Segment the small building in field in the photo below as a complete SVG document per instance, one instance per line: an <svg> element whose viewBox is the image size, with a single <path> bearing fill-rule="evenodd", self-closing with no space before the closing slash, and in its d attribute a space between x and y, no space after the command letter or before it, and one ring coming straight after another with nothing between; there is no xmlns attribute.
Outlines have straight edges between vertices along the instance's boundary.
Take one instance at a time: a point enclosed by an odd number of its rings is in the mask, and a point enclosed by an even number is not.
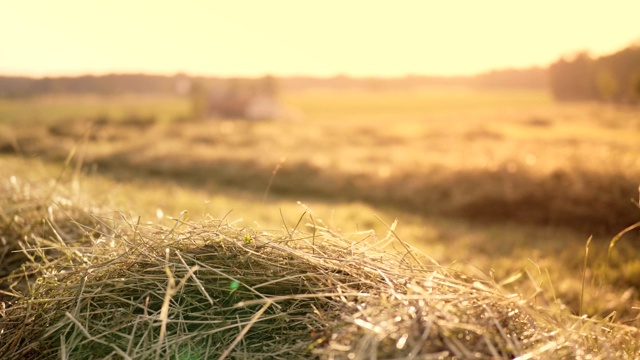
<svg viewBox="0 0 640 360"><path fill-rule="evenodd" d="M221 81L209 86L197 84L191 88L192 107L194 118L205 118L210 119L214 118L257 120L270 120L280 118L283 114L283 109L277 98L277 86L273 77L268 76L260 79L230 79Z"/></svg>

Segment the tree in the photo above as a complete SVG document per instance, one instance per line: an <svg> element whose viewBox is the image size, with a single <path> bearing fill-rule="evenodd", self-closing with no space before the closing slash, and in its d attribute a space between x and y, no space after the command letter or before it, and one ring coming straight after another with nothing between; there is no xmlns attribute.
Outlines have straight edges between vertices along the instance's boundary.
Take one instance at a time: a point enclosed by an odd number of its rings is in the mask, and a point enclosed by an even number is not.
<svg viewBox="0 0 640 360"><path fill-rule="evenodd" d="M549 71L551 89L556 99L561 100L597 100L621 103L628 102L637 102L640 98L640 46L634 45L612 54L595 59L591 59L586 53L579 54L572 60L561 59L550 66Z"/></svg>
<svg viewBox="0 0 640 360"><path fill-rule="evenodd" d="M259 79L259 93L266 96L273 97L277 97L279 93L279 87L278 80L274 77L270 75L267 75Z"/></svg>
<svg viewBox="0 0 640 360"><path fill-rule="evenodd" d="M593 100L598 99L598 93L594 75L594 61L584 52L579 54L571 61L561 59L550 66L549 72L551 89L555 97L560 100Z"/></svg>
<svg viewBox="0 0 640 360"><path fill-rule="evenodd" d="M618 93L619 89L618 82L610 69L603 67L597 70L596 77L596 82L599 94L601 99L608 102L613 101L616 97Z"/></svg>
<svg viewBox="0 0 640 360"><path fill-rule="evenodd" d="M208 114L208 97L206 88L203 82L195 79L192 85L190 93L191 105L191 110L192 118L196 120L201 120L205 118Z"/></svg>

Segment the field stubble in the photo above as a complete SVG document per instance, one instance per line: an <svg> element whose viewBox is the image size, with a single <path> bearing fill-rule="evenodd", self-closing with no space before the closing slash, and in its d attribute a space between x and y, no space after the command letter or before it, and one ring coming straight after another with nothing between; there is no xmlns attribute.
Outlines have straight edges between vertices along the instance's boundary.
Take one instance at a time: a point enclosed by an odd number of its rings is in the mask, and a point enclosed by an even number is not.
<svg viewBox="0 0 640 360"><path fill-rule="evenodd" d="M214 198L211 207L231 207L240 215L275 227L281 219L275 207L283 208L286 217L301 210L291 203L300 200L322 213L333 212L338 224L355 223L375 227L380 225L368 215L374 213L400 218L411 242L444 261L461 261L455 266L475 266L502 279L518 273L548 287L574 310L578 308L584 244L589 235L595 235L587 278L592 291L585 294L590 314L605 314L614 309L627 320L636 316L631 307L638 298L640 263L635 258L638 235L632 232L615 248L607 280L602 277L608 239L640 218L638 208L629 200L637 198L640 179L640 118L636 109L618 108L594 104L554 104L545 94L532 92L507 93L463 91L447 92L420 91L410 92L315 91L284 95L284 102L306 114L303 121L250 122L238 120L215 120L204 122L166 121L186 117L185 106L174 106L160 114L136 109L119 110L105 120L102 114L58 117L24 125L7 123L0 147L5 151L62 162L74 148L86 169L138 184L129 199L147 204L162 202L165 209L172 207L169 200L184 196L194 200L186 208L201 208L203 199ZM149 187L148 199L140 201L141 187ZM157 121L141 121L138 113ZM261 203L269 183L267 203ZM544 269L550 269L552 276L546 277Z"/></svg>
<svg viewBox="0 0 640 360"><path fill-rule="evenodd" d="M88 178L66 173L38 178L38 170L54 169L41 163L2 158L10 165L1 169L15 174L0 180L0 223L4 248L0 258L0 357L10 359L99 358L267 358L271 359L432 358L580 358L633 359L638 357L637 328L614 323L612 315L604 319L574 316L555 306L538 306L529 295L506 289L513 279L497 284L492 274L472 273L441 265L428 256L416 251L398 237L396 223L386 226L386 232L362 231L344 237L306 212L294 222L277 231L235 226L227 216L220 220L207 215L200 221L191 221L183 211L166 226L94 204L101 186L110 185L99 177ZM20 168L31 167L24 179Z"/></svg>
<svg viewBox="0 0 640 360"><path fill-rule="evenodd" d="M153 122L153 114L110 121L103 118L80 117L47 122L43 125L17 126L7 131L1 149L62 161L75 146L81 152L85 162L117 176L132 172L160 176L201 187L209 185L232 187L262 193L277 166L278 171L269 190L276 194L363 202L393 206L427 215L445 215L480 221L514 221L539 225L566 226L592 233L611 233L634 223L639 216L630 199L636 197L640 175L640 118L635 110L610 108L591 104L556 105L539 93L502 94L454 92L446 96L432 92L378 93L347 92L343 93L310 92L286 97L286 102L306 113L305 121L285 122L210 121L206 122ZM128 114L145 111L128 110Z"/></svg>

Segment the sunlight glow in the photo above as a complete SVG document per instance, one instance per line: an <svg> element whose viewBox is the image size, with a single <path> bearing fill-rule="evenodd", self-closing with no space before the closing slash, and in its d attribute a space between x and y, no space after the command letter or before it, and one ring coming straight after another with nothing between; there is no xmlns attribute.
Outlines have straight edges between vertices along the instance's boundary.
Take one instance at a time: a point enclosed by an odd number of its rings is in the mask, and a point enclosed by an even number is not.
<svg viewBox="0 0 640 360"><path fill-rule="evenodd" d="M549 0L527 3L498 0L437 2L411 1L375 3L366 1L341 2L334 0L317 3L277 0L267 2L251 1L195 1L187 3L119 0L99 3L71 0L48 2L0 0L0 39L3 44L0 74L42 75L121 72L175 73L180 72L209 75L262 75L268 73L279 75L305 74L327 76L342 74L361 76L402 76L407 74L468 75L498 68L513 67L546 66L564 54L587 49L596 56L616 51L640 39L636 15L640 13L640 2L616 0L605 3L574 1L557 2Z"/></svg>

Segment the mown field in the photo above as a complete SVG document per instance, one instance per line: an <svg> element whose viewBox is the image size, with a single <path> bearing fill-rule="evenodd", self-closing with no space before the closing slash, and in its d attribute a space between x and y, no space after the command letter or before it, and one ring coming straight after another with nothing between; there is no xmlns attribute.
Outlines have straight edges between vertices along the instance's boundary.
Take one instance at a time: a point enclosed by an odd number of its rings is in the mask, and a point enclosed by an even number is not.
<svg viewBox="0 0 640 360"><path fill-rule="evenodd" d="M383 233L394 219L399 219L397 235L447 267L490 276L524 295L533 303L564 307L577 314L584 295L582 311L591 316L613 316L616 321L638 326L640 263L637 249L640 239L637 229L618 240L606 263L610 239L640 219L640 210L637 205L640 180L640 110L591 103L557 104L544 92L477 91L465 89L427 89L411 91L317 90L282 95L282 101L297 116L263 123L234 120L189 121L189 99L166 97L116 96L107 98L68 96L0 100L1 177L55 178L64 170L65 176L79 175L78 187L91 188L98 200L150 220L188 210L193 219L204 219L206 214L266 230L295 225L305 211L345 235L372 229ZM589 257L585 271L585 246L590 235Z"/></svg>

